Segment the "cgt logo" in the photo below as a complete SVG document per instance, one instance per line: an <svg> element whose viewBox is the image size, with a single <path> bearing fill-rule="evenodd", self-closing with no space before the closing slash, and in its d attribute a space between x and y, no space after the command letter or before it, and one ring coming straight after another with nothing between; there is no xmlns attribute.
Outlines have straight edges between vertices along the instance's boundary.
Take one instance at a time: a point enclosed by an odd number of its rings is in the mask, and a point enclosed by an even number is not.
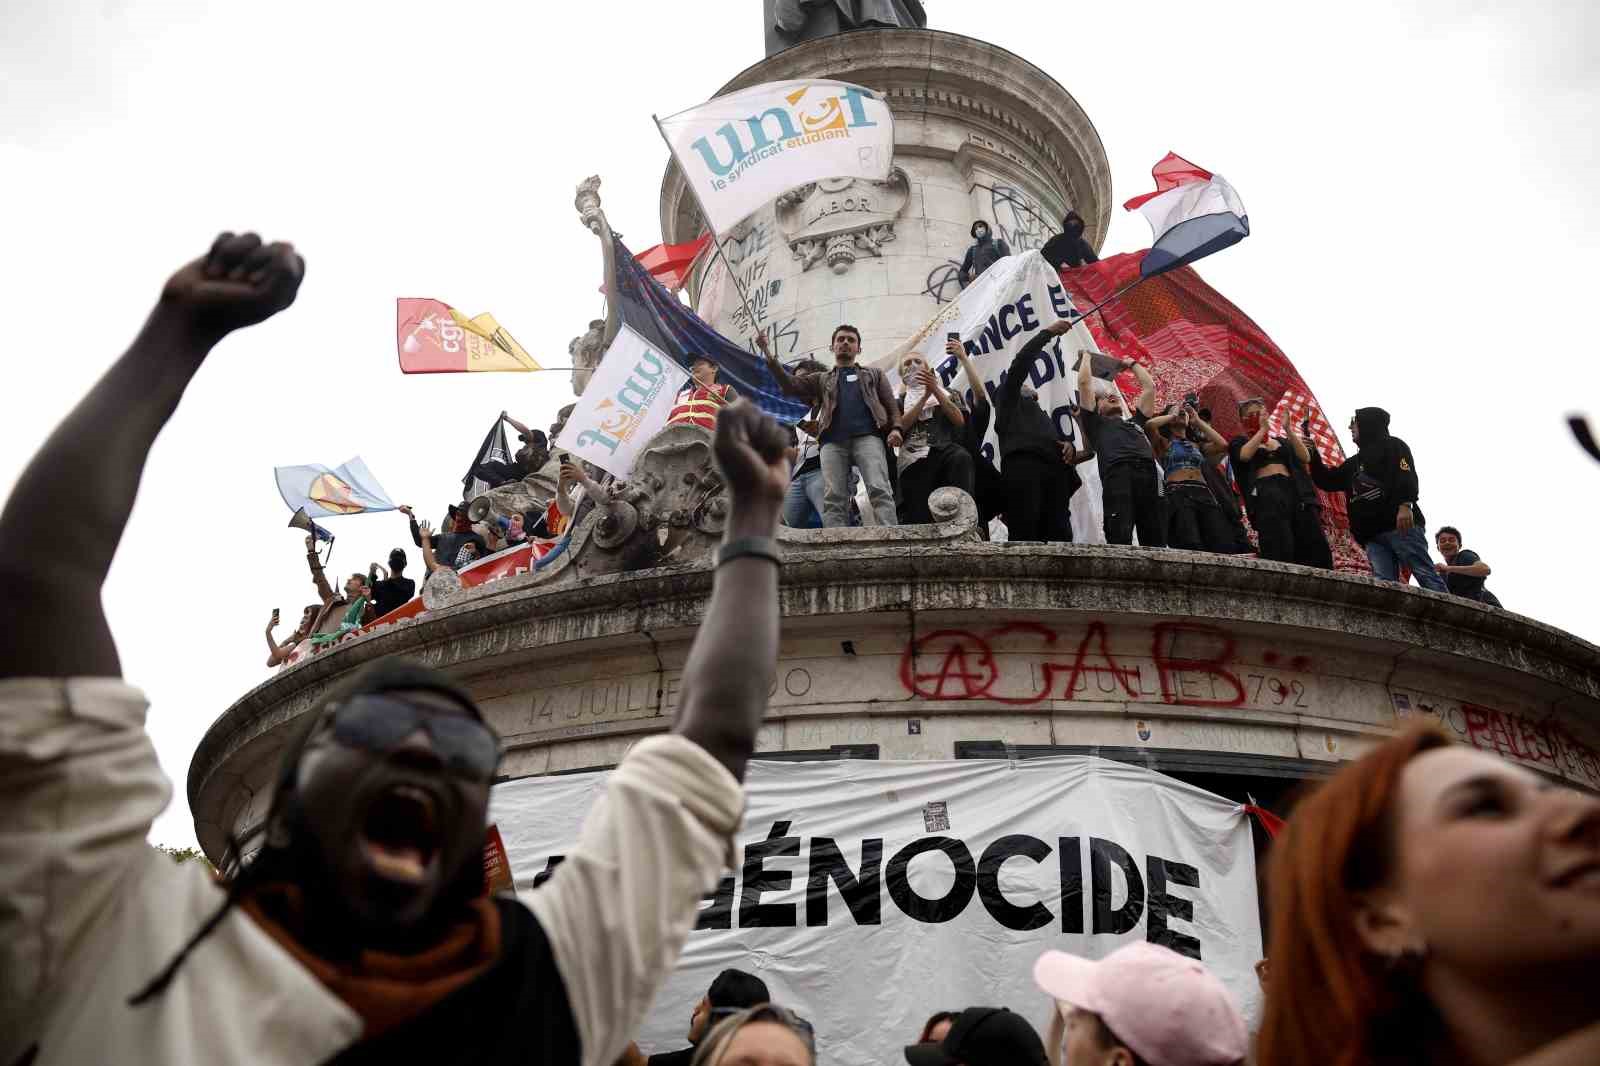
<svg viewBox="0 0 1600 1066"><path fill-rule="evenodd" d="M647 349L639 358L622 387L615 394L600 401L595 407L599 422L598 428L585 430L576 437L577 446L599 445L606 448L609 454L615 454L617 447L631 439L668 382L662 357Z"/></svg>
<svg viewBox="0 0 1600 1066"><path fill-rule="evenodd" d="M803 88L785 96L788 107L772 107L760 114L723 124L714 135L722 141L721 148L714 148L710 139L702 136L691 144L711 173L713 188L722 188L752 166L785 150L850 136L850 129L877 126L867 115L862 101L876 98L870 93L854 86L845 88L842 93L806 103L805 99L811 88ZM728 160L719 157L725 147Z"/></svg>

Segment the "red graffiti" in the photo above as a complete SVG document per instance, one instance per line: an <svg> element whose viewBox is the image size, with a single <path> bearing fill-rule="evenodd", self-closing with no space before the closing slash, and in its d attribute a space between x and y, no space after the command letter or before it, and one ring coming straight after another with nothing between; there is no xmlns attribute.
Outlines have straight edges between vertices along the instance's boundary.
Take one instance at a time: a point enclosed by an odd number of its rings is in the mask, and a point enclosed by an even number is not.
<svg viewBox="0 0 1600 1066"><path fill-rule="evenodd" d="M1247 703L1247 686L1231 668L1236 644L1229 634L1213 626L1194 623L1162 623L1151 626L1151 653L1157 686L1142 688L1140 667L1121 663L1110 648L1107 625L1098 621L1089 624L1071 656L1035 659L1040 682L1039 691L1027 696L1003 696L993 692L1000 673L992 642L1020 637L1036 639L1045 651L1060 648L1060 633L1036 622L1012 622L982 635L964 629L941 629L910 642L902 655L901 680L908 693L930 700L985 700L1009 705L1028 706L1053 698L1069 699L1094 675L1102 693L1120 691L1129 698L1159 695L1163 702L1196 706L1233 707ZM1305 693L1298 680L1290 684L1251 673L1259 697L1264 679L1279 705L1296 700ZM1195 674L1210 681L1211 695L1187 691L1187 686L1200 684ZM1296 664L1306 664L1304 657L1296 657Z"/></svg>
<svg viewBox="0 0 1600 1066"><path fill-rule="evenodd" d="M1592 786L1600 786L1600 754L1574 737L1559 725L1551 722L1535 723L1519 715L1469 703L1462 703L1466 740L1474 747L1537 766L1548 767L1563 776L1583 780Z"/></svg>

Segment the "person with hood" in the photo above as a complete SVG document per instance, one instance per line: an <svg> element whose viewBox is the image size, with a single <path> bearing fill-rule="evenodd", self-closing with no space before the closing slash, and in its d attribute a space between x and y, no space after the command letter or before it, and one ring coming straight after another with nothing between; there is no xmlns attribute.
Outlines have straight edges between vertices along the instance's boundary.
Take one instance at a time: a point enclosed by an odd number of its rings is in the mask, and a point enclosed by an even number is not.
<svg viewBox="0 0 1600 1066"><path fill-rule="evenodd" d="M1063 220L1063 231L1047 240L1041 249L1041 254L1055 271L1072 268L1099 261L1097 255L1084 237L1085 222L1076 211L1068 211Z"/></svg>
<svg viewBox="0 0 1600 1066"><path fill-rule="evenodd" d="M973 223L969 232L975 241L968 249L958 272L958 279L961 289L967 288L987 269L995 262L1012 254L1009 246L1003 238L993 238L987 221L979 220Z"/></svg>
<svg viewBox="0 0 1600 1066"><path fill-rule="evenodd" d="M146 699L122 681L118 652L101 605L101 591L153 442L209 353L228 333L268 319L293 303L305 266L290 246L227 233L170 279L140 334L33 457L0 515L0 535L24 552L0 561L8 609L0 614L0 900L0 1062L52 1066L100 1063L360 1064L402 1062L611 1064L636 1029L729 859L743 811L741 780L767 700L778 640L776 518L787 482L788 452L781 428L745 403L721 413L713 450L731 499L726 537L711 579L710 602L685 667L683 695L672 731L637 743L615 770L567 858L535 893L489 897L483 867L490 787L500 769L500 738L468 693L441 672L391 657L363 665L302 713L303 729L286 747L258 838L232 843L222 884L203 863L176 864L146 842L151 825L172 794L145 726ZM48 543L58 566L21 566ZM70 506L77 520L65 527L52 517Z"/></svg>
<svg viewBox="0 0 1600 1066"><path fill-rule="evenodd" d="M1071 542L1070 499L1083 483L1075 468L1081 460L1074 444L1064 436L1054 419L1041 405L1037 391L1030 379L1032 368L1047 344L1071 329L1071 321L1062 319L1036 332L1014 357L994 398L994 416L1001 472L1005 493L1005 523L1010 541Z"/></svg>
<svg viewBox="0 0 1600 1066"><path fill-rule="evenodd" d="M1230 439L1228 447L1230 463L1245 499L1248 517L1257 534L1260 559L1331 569L1332 555L1321 522L1321 507L1306 469L1312 456L1303 437L1291 428L1287 437L1271 437L1264 399L1257 397L1239 402L1238 413L1245 432Z"/></svg>
<svg viewBox="0 0 1600 1066"><path fill-rule="evenodd" d="M1423 588L1444 594L1449 591L1429 553L1424 517L1418 504L1419 480L1409 445L1389 432L1390 414L1378 406L1358 409L1348 425L1358 452L1334 470L1326 467L1314 445L1309 450L1309 472L1316 486L1325 491L1343 491L1346 495L1351 534L1365 551L1375 577L1387 581L1399 581L1399 568L1405 565ZM1307 447L1302 440L1296 451Z"/></svg>

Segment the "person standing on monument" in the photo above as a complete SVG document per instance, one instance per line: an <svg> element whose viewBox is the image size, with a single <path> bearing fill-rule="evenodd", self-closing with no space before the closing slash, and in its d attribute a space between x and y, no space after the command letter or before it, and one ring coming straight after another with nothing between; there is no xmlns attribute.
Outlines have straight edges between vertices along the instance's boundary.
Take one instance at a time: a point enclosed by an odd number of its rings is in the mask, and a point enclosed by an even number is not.
<svg viewBox="0 0 1600 1066"><path fill-rule="evenodd" d="M1073 323L1065 318L1037 332L1016 354L994 398L995 422L1002 480L1005 488L1005 521L1010 541L1072 542L1069 502L1082 483L1075 468L1080 459L1074 444L1064 438L1052 416L1042 408L1036 388L1029 379L1033 366L1047 344L1068 331Z"/></svg>
<svg viewBox="0 0 1600 1066"><path fill-rule="evenodd" d="M1261 398L1247 398L1237 406L1244 432L1229 440L1230 462L1244 496L1249 520L1257 534L1259 558L1329 569L1332 565L1331 551L1321 524L1320 507L1313 486L1306 482L1305 472L1315 453L1292 427L1286 438L1271 437L1265 403Z"/></svg>
<svg viewBox="0 0 1600 1066"><path fill-rule="evenodd" d="M1097 255L1084 237L1085 222L1076 211L1068 211L1063 220L1063 231L1051 237L1041 249L1041 254L1054 270L1074 268L1099 261Z"/></svg>
<svg viewBox="0 0 1600 1066"><path fill-rule="evenodd" d="M1130 545L1136 528L1141 547L1166 547L1165 511L1152 445L1143 427L1154 412L1155 382L1147 369L1133 359L1123 360L1119 370L1132 371L1141 389L1131 417L1125 419L1117 387L1108 381L1097 393L1098 382L1092 377L1092 352L1079 351L1077 391L1080 421L1087 441L1098 457L1103 503L1103 530L1107 544ZM1071 326L1064 320L1050 327Z"/></svg>
<svg viewBox="0 0 1600 1066"><path fill-rule="evenodd" d="M963 290L971 285L973 281L998 260L1012 255L1009 246L1003 238L992 238L989 224L981 219L973 223L970 232L975 241L968 249L958 272L958 281Z"/></svg>
<svg viewBox="0 0 1600 1066"><path fill-rule="evenodd" d="M34 455L0 514L0 538L20 552L0 561L8 609L0 614L0 855L0 1062L52 1066L92 1063L219 1063L536 1062L554 1066L610 1066L638 1026L729 858L745 804L741 785L775 670L779 628L776 526L791 459L782 429L747 403L721 412L712 450L731 503L706 613L689 654L673 731L637 743L618 765L564 862L535 893L490 897L484 875L489 790L500 768L501 740L469 694L442 672L392 657L362 665L302 713L304 726L285 750L259 833L234 846L251 857L220 884L206 863L176 864L146 842L152 823L173 794L145 727L147 700L125 682L101 594L153 443L212 349L230 333L271 318L294 302L305 268L292 246L226 234L170 278L139 335ZM56 549L50 568L17 563L41 557L47 544ZM53 517L71 506L75 520L65 527Z"/></svg>
<svg viewBox="0 0 1600 1066"><path fill-rule="evenodd" d="M706 355L696 354L691 361L691 380L678 394L665 425L691 424L710 431L714 429L717 412L738 397L731 385L717 383L718 365Z"/></svg>
<svg viewBox="0 0 1600 1066"><path fill-rule="evenodd" d="M824 489L823 524L828 528L848 526L852 468L860 473L878 526L896 526L898 522L887 449L900 447L904 436L894 421L898 406L886 375L878 369L858 365L861 344L860 333L853 325L838 325L830 341L836 365L830 370L789 373L771 352L764 332L757 332L755 340L768 368L783 390L816 406Z"/></svg>
<svg viewBox="0 0 1600 1066"><path fill-rule="evenodd" d="M1435 536L1436 546L1446 561L1435 568L1443 576L1448 589L1454 595L1496 607L1503 607L1497 597L1484 586L1491 570L1476 552L1463 547L1460 531L1456 527L1447 525L1440 528Z"/></svg>
<svg viewBox="0 0 1600 1066"><path fill-rule="evenodd" d="M900 493L899 519L902 524L918 524L932 522L928 497L940 487L955 487L972 496L975 492L975 472L973 460L965 444L966 414L958 394L944 389L937 376L918 353L910 353L902 359L899 370L905 389L897 399L898 423L905 440L897 455Z"/></svg>

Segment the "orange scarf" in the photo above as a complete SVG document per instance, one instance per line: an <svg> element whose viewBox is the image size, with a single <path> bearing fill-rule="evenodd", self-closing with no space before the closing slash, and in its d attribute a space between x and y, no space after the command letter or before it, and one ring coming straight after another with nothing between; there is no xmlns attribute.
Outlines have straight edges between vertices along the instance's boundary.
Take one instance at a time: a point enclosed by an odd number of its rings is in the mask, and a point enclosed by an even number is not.
<svg viewBox="0 0 1600 1066"><path fill-rule="evenodd" d="M486 971L498 958L501 945L500 915L493 901L486 897L474 900L462 918L450 927L435 945L416 955L401 955L362 949L354 960L329 961L306 950L295 933L303 926L303 899L299 887L278 882L260 887L239 904L254 921L364 1021L363 1039L372 1038L415 1017Z"/></svg>

